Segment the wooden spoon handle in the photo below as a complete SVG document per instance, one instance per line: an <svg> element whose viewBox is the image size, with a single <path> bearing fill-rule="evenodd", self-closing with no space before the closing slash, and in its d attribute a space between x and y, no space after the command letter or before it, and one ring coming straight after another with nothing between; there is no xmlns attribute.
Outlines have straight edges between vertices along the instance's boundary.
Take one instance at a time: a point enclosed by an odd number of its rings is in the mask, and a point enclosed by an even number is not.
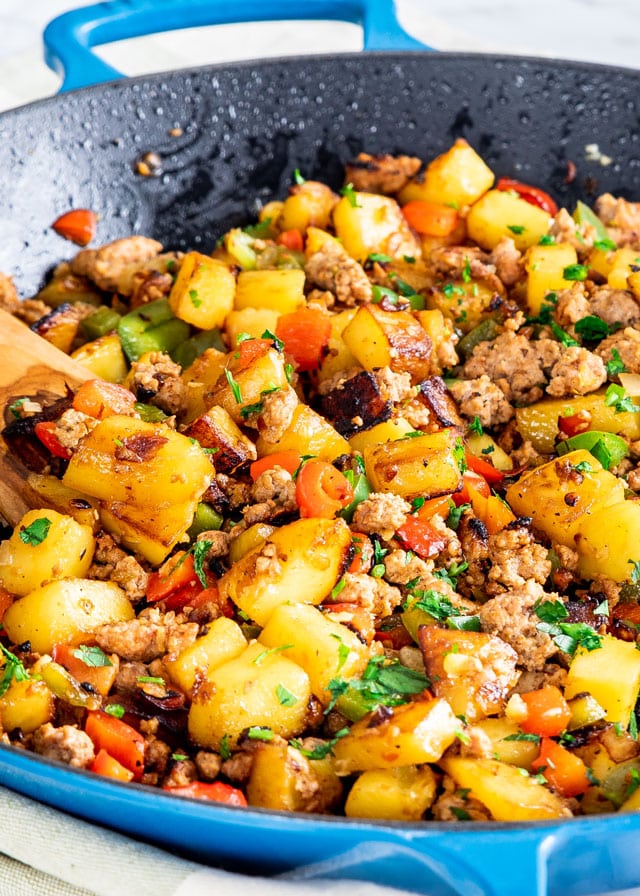
<svg viewBox="0 0 640 896"><path fill-rule="evenodd" d="M93 378L91 373L67 355L40 337L11 315L0 309L0 429L14 418L10 410L11 404L22 397L46 398L50 401L67 393L67 387L74 388L87 379ZM38 505L38 499L27 483L28 470L8 452L5 442L0 437L0 513L11 525L15 525L28 509Z"/></svg>

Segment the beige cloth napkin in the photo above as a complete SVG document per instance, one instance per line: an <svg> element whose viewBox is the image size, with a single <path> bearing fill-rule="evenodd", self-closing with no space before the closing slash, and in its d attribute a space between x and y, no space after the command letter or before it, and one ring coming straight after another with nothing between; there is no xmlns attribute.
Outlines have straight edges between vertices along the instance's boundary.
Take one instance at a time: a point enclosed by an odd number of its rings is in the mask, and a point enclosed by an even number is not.
<svg viewBox="0 0 640 896"><path fill-rule="evenodd" d="M80 820L0 787L0 896L320 896L409 896L408 892L364 882L323 880L296 880L295 872L286 875L287 879L254 877L224 871L181 859L164 850L139 843L128 837Z"/></svg>

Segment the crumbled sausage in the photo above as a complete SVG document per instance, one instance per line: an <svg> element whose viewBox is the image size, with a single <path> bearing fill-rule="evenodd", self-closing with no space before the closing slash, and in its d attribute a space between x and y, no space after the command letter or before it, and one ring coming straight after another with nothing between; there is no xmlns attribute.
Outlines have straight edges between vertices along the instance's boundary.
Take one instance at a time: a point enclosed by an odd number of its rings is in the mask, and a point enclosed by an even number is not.
<svg viewBox="0 0 640 896"><path fill-rule="evenodd" d="M71 271L80 276L85 276L96 284L99 288L109 292L116 292L130 296L133 286L133 276L139 268L153 259L162 251L162 245L155 240L141 236L132 236L117 240L98 249L83 249L70 262Z"/></svg>
<svg viewBox="0 0 640 896"><path fill-rule="evenodd" d="M243 516L247 525L269 520L284 513L289 513L297 511L296 484L290 473L278 465L263 472L254 483L251 490L252 499L257 503L248 505L243 511Z"/></svg>
<svg viewBox="0 0 640 896"><path fill-rule="evenodd" d="M537 602L559 600L558 594L546 593L538 582L530 580L520 587L500 594L488 600L479 610L481 624L484 631L497 635L512 646L518 654L520 664L526 669L538 670L542 669L547 659L559 651L550 636L537 628L538 619L533 609Z"/></svg>
<svg viewBox="0 0 640 896"><path fill-rule="evenodd" d="M446 774L443 779L444 791L432 806L431 811L434 820L451 822L464 821L486 821L491 820L491 814L485 806L469 794L468 790L459 788L455 781Z"/></svg>
<svg viewBox="0 0 640 896"><path fill-rule="evenodd" d="M210 751L200 750L195 757L195 762L197 771L200 778L205 781L214 781L219 775L222 763L222 760L219 754Z"/></svg>
<svg viewBox="0 0 640 896"><path fill-rule="evenodd" d="M558 243L567 243L575 248L578 256L582 257L593 244L595 236L595 229L592 225L588 224L577 225L574 219L565 208L561 208L555 216L550 228L549 233L555 238Z"/></svg>
<svg viewBox="0 0 640 896"><path fill-rule="evenodd" d="M490 256L490 263L495 266L496 274L505 286L512 286L524 277L525 270L522 253L517 249L513 240L508 237L503 237L493 249Z"/></svg>
<svg viewBox="0 0 640 896"><path fill-rule="evenodd" d="M96 549L91 567L89 571L89 576L101 580L110 580L121 586L130 600L135 603L145 597L148 580L148 573L136 559L121 549L116 543L112 536L105 533L99 533L96 539Z"/></svg>
<svg viewBox="0 0 640 896"><path fill-rule="evenodd" d="M577 321L587 316L591 313L589 302L583 282L577 281L569 288L560 290L556 293L557 297L553 316L556 323L564 330L570 330Z"/></svg>
<svg viewBox="0 0 640 896"><path fill-rule="evenodd" d="M584 395L597 390L607 380L607 373L605 365L601 357L580 346L568 346L554 365L551 371L551 380L547 388L548 394L558 397L577 395Z"/></svg>
<svg viewBox="0 0 640 896"><path fill-rule="evenodd" d="M342 579L344 586L339 594L339 603L353 604L365 609L380 617L390 615L395 607L402 603L402 594L400 590L381 579L364 574L346 573Z"/></svg>
<svg viewBox="0 0 640 896"><path fill-rule="evenodd" d="M356 509L353 520L354 530L366 533L376 533L387 539L402 525L411 509L410 505L401 497L391 493L372 493L365 501L361 502Z"/></svg>
<svg viewBox="0 0 640 896"><path fill-rule="evenodd" d="M225 531L215 530L207 530L197 535L197 542L204 541L208 542L209 547L206 559L223 557L228 554L231 541L231 535Z"/></svg>
<svg viewBox="0 0 640 896"><path fill-rule="evenodd" d="M415 389L412 385L410 373L404 372L394 372L389 367L385 366L374 371L374 376L380 388L381 394L388 400L394 403L398 403L415 395Z"/></svg>
<svg viewBox="0 0 640 896"><path fill-rule="evenodd" d="M69 407L55 422L55 435L62 446L72 451L78 447L83 438L87 435L97 426L99 421L88 415Z"/></svg>
<svg viewBox="0 0 640 896"><path fill-rule="evenodd" d="M34 732L32 744L35 752L49 759L63 762L72 767L85 768L89 766L95 757L94 746L89 736L83 731L74 726L66 725L56 728L48 721Z"/></svg>
<svg viewBox="0 0 640 896"><path fill-rule="evenodd" d="M472 420L477 416L483 427L490 428L509 421L514 415L514 409L505 396L504 392L498 385L494 384L485 373L474 379L457 380L450 384L450 391L459 406L460 413L465 417Z"/></svg>
<svg viewBox="0 0 640 896"><path fill-rule="evenodd" d="M199 626L195 623L179 623L175 621L175 614L167 613L163 618L157 608L144 611L138 618L123 622L107 623L97 627L95 633L97 643L104 651L116 653L125 660L145 662L149 662L168 653L175 654L179 653L194 642L198 634Z"/></svg>
<svg viewBox="0 0 640 896"><path fill-rule="evenodd" d="M421 166L421 162L419 158L403 155L395 156L386 154L380 155L372 155L362 152L353 161L346 163L345 172L346 181L351 184L354 189L361 192L379 193L389 195L397 193L405 186L410 179L416 175Z"/></svg>
<svg viewBox="0 0 640 896"><path fill-rule="evenodd" d="M132 289L130 303L130 308L134 309L146 304L162 299L170 293L175 278L170 273L153 270L141 270L132 275Z"/></svg>
<svg viewBox="0 0 640 896"><path fill-rule="evenodd" d="M627 372L632 373L640 373L640 331L632 327L625 327L602 340L595 352L605 364L613 360L613 353L616 349Z"/></svg>
<svg viewBox="0 0 640 896"><path fill-rule="evenodd" d="M640 306L633 293L627 290L613 289L606 287L595 288L589 299L590 309L589 313L599 317L611 326L619 325L628 326L635 324L640 318Z"/></svg>
<svg viewBox="0 0 640 896"><path fill-rule="evenodd" d="M177 364L166 354L162 352L152 352L143 360L135 361L132 365L130 374L131 378L130 388L141 402L154 405L169 414L177 414L185 407L187 390L181 375L181 367Z"/></svg>
<svg viewBox="0 0 640 896"><path fill-rule="evenodd" d="M595 209L596 213L607 227L611 237L619 245L636 244L640 236L640 203L629 201L621 197L614 197L608 192L598 197L595 202Z"/></svg>
<svg viewBox="0 0 640 896"><path fill-rule="evenodd" d="M261 401L262 407L257 418L257 425L261 435L267 442L276 443L290 426L293 414L299 402L296 391L288 385L265 395ZM252 419L248 418L245 424L250 425Z"/></svg>
<svg viewBox="0 0 640 896"><path fill-rule="evenodd" d="M309 282L325 290L332 292L340 302L348 306L372 302L372 289L371 284L362 266L348 255L345 249L339 243L329 240L318 251L310 256L305 265L305 273Z"/></svg>
<svg viewBox="0 0 640 896"><path fill-rule="evenodd" d="M163 781L163 786L168 788L188 786L197 780L196 764L190 759L175 760L169 768L169 770Z"/></svg>
<svg viewBox="0 0 640 896"><path fill-rule="evenodd" d="M493 595L521 587L529 580L533 580L543 585L551 571L551 562L548 558L548 552L546 548L535 541L531 532L526 525L516 522L488 538L488 554L491 566L488 573L486 590L487 594Z"/></svg>
<svg viewBox="0 0 640 896"><path fill-rule="evenodd" d="M463 375L467 378L471 379L485 375L502 390L509 401L525 404L531 403L542 397L543 389L546 384L545 367L549 362L549 354L555 352L556 359L561 355L561 346L549 340L530 341L525 334L506 329L492 342L482 342L476 346L463 368Z"/></svg>

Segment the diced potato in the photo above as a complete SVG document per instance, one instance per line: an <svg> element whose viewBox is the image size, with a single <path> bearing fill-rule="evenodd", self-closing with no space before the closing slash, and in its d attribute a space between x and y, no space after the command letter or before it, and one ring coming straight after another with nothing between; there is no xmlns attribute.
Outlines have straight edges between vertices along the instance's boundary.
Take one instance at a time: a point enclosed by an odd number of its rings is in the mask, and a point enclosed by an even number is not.
<svg viewBox="0 0 640 896"><path fill-rule="evenodd" d="M277 442L268 442L261 434L256 440L257 457L261 457L282 451L292 449L303 455L311 455L332 463L340 455L352 453L349 442L322 416L305 404L301 403L294 409L290 425Z"/></svg>
<svg viewBox="0 0 640 896"><path fill-rule="evenodd" d="M296 310L305 303L304 290L305 276L304 271L297 269L282 269L274 270L267 270L243 271L238 276L234 306L236 310L248 308L267 308L283 314L290 313Z"/></svg>
<svg viewBox="0 0 640 896"><path fill-rule="evenodd" d="M246 647L242 654L211 671L193 691L188 720L189 734L196 744L218 751L225 735L230 749L235 746L241 733L246 729L254 727L265 727L284 738L288 739L302 732L307 724L308 703L311 693L308 676L302 668L289 659L255 642Z"/></svg>
<svg viewBox="0 0 640 896"><path fill-rule="evenodd" d="M160 563L184 535L192 521L198 502L211 481L213 470L208 457L197 444L168 427L151 424L135 418L115 415L103 420L86 436L73 456L63 478L65 485L104 501L110 531L122 534L126 544L136 550L153 563Z"/></svg>
<svg viewBox="0 0 640 896"><path fill-rule="evenodd" d="M482 731L492 741L492 757L500 761L526 769L530 771L533 761L539 756L539 742L535 740L528 740L522 739L522 733L517 724L504 717L478 719L473 726Z"/></svg>
<svg viewBox="0 0 640 896"><path fill-rule="evenodd" d="M506 500L517 515L532 517L535 526L553 540L569 547L575 547L575 537L585 524L586 517L604 508L624 501L624 482L605 470L592 454L585 450L581 449L568 453L558 460L553 460L526 473L506 490ZM566 475L565 470L584 464L584 468L573 475ZM569 501L564 500L569 495Z"/></svg>
<svg viewBox="0 0 640 896"><path fill-rule="evenodd" d="M378 722L369 714L353 725L348 734L336 743L334 751L337 772L340 776L371 769L385 769L439 761L446 749L452 744L461 728L461 723L445 700L438 698L427 701L412 702L393 708L390 714Z"/></svg>
<svg viewBox="0 0 640 896"><path fill-rule="evenodd" d="M72 517L48 509L30 511L25 514L9 539L0 543L0 580L6 589L17 595L24 596L46 582L67 577L83 577L87 574L92 561L95 548L95 541L91 527L78 524Z"/></svg>
<svg viewBox="0 0 640 896"><path fill-rule="evenodd" d="M333 332L329 339L326 356L322 359L318 375L319 382L322 382L335 376L339 372L358 365L357 360L341 336Z"/></svg>
<svg viewBox="0 0 640 896"><path fill-rule="evenodd" d="M456 452L461 441L458 433L451 428L436 432L384 443L376 446L367 446L364 451L364 462L367 476L375 492L390 492L405 497L421 495L427 498L458 491L462 482L462 476L456 458Z"/></svg>
<svg viewBox="0 0 640 896"><path fill-rule="evenodd" d="M247 334L253 338L260 338L265 331L275 332L280 312L271 308L258 308L249 307L230 311L225 320L225 330L231 347L236 346L238 337L242 334Z"/></svg>
<svg viewBox="0 0 640 896"><path fill-rule="evenodd" d="M352 320L343 331L342 337L347 346L360 364L368 371L387 366L396 372L408 372L415 383L429 375L432 344L425 330L410 312L400 311L386 311L373 304L361 306Z"/></svg>
<svg viewBox="0 0 640 896"><path fill-rule="evenodd" d="M456 279L432 285L426 296L425 300L429 310L439 310L443 315L451 328L455 328L465 335L481 323L491 312L492 305L495 301L496 294L495 283L490 280L477 278L469 282L460 279Z"/></svg>
<svg viewBox="0 0 640 896"><path fill-rule="evenodd" d="M326 706L333 697L328 689L329 682L338 676L348 679L359 676L364 670L370 657L369 651L356 634L340 623L333 620L311 605L300 603L280 604L275 608L259 637L260 642L272 648L282 648L282 654L289 657L305 669L310 679L312 691Z"/></svg>
<svg viewBox="0 0 640 896"><path fill-rule="evenodd" d="M185 694L190 694L195 682L207 676L209 672L239 655L248 645L240 627L231 619L222 616L209 623L207 632L199 637L196 641L180 653L173 659L165 660L165 666L171 678Z"/></svg>
<svg viewBox="0 0 640 896"><path fill-rule="evenodd" d="M567 730L570 731L576 730L603 720L606 716L605 710L591 694L585 692L577 694L567 702L571 711L571 718L567 725Z"/></svg>
<svg viewBox="0 0 640 896"><path fill-rule="evenodd" d="M479 434L474 432L469 432L466 437L466 447L470 454L492 463L495 468L503 472L510 472L513 468L513 462L511 458L488 433Z"/></svg>
<svg viewBox="0 0 640 896"><path fill-rule="evenodd" d="M31 733L42 725L53 720L55 713L55 704L53 695L44 681L32 678L20 681L13 679L7 690L0 698L0 721L2 729L8 733L18 728L26 735Z"/></svg>
<svg viewBox="0 0 640 896"><path fill-rule="evenodd" d="M336 584L350 556L351 534L348 525L340 518L334 520L310 518L295 521L276 530L266 539L265 543L246 554L221 577L219 584L221 596L232 600L240 609L261 626L265 626L276 608L281 604L292 601L317 605L324 600Z"/></svg>
<svg viewBox="0 0 640 896"><path fill-rule="evenodd" d="M640 252L630 247L625 247L615 251L610 257L609 260L611 266L607 276L608 284L612 289L625 289L629 288L628 278L633 274L633 266L637 267L640 263Z"/></svg>
<svg viewBox="0 0 640 896"><path fill-rule="evenodd" d="M584 692L590 693L606 712L606 719L611 723L618 723L627 728L638 697L640 686L640 653L634 643L623 641L605 634L601 639L601 647L589 651L579 647L571 662L565 686L565 697L569 699Z"/></svg>
<svg viewBox="0 0 640 896"><path fill-rule="evenodd" d="M186 407L182 417L183 422L187 423L204 413L207 409L204 398L218 380L224 369L228 356L214 348L208 349L187 368L183 372L182 377L187 388Z"/></svg>
<svg viewBox="0 0 640 896"><path fill-rule="evenodd" d="M255 460L257 455L254 443L242 432L228 412L222 407L215 405L199 417L183 430L183 434L190 439L195 438L201 446L214 452L211 456L216 472L230 473L242 463Z"/></svg>
<svg viewBox="0 0 640 896"><path fill-rule="evenodd" d="M431 340L434 348L446 343L456 343L458 338L454 336L454 327L450 317L446 317L440 308L429 308L415 313L417 319ZM431 353L429 374L441 376L443 372L443 367L437 350Z"/></svg>
<svg viewBox="0 0 640 896"><path fill-rule="evenodd" d="M516 669L517 655L511 646L498 637L481 632L445 629L432 625L426 625L418 629L418 639L424 658L426 671L436 695L445 698L457 716L462 716L470 723L490 715L496 715L504 709L508 693L518 680L519 674Z"/></svg>
<svg viewBox="0 0 640 896"><path fill-rule="evenodd" d="M404 418L398 417L377 424L368 429L360 431L349 438L349 445L354 450L364 454L367 449L372 449L387 442L405 439L408 435L416 431Z"/></svg>
<svg viewBox="0 0 640 896"><path fill-rule="evenodd" d="M518 429L524 439L532 442L534 448L542 454L552 454L559 431L558 417L586 411L591 415L590 429L618 434L632 441L640 440L640 412L617 412L614 406L605 405L605 391L599 391L588 395L559 399L545 399L532 405L516 409L516 421Z"/></svg>
<svg viewBox="0 0 640 896"><path fill-rule="evenodd" d="M174 314L179 318L200 329L206 330L222 326L228 313L233 307L236 284L236 279L226 263L220 260L193 251L185 254L178 274L169 295L169 304Z"/></svg>
<svg viewBox="0 0 640 896"><path fill-rule="evenodd" d="M43 654L52 652L54 645L61 643L79 643L100 624L131 620L136 614L122 589L114 583L80 578L66 578L39 587L13 603L5 613L3 621L5 631L13 643L20 644L28 640L34 652Z"/></svg>
<svg viewBox="0 0 640 896"><path fill-rule="evenodd" d="M68 355L78 334L81 318L76 308L71 304L64 303L58 306L38 320L31 327L39 336Z"/></svg>
<svg viewBox="0 0 640 896"><path fill-rule="evenodd" d="M128 367L120 339L117 333L110 333L85 344L71 354L72 358L80 363L97 377L106 381L116 383L121 383L127 375Z"/></svg>
<svg viewBox="0 0 640 896"><path fill-rule="evenodd" d="M408 766L399 768L373 769L364 772L356 779L345 804L345 814L349 817L404 821L419 821L435 799L437 785L435 774L429 766Z"/></svg>
<svg viewBox="0 0 640 896"><path fill-rule="evenodd" d="M572 281L566 280L563 273L566 267L577 263L577 257L576 250L568 243L532 246L526 257L527 282L526 291L527 305L532 315L538 315L548 293L568 288L572 285Z"/></svg>
<svg viewBox="0 0 640 896"><path fill-rule="evenodd" d="M340 241L325 230L311 226L307 230L306 234L305 253L307 258L319 251L325 243L329 241L340 245Z"/></svg>
<svg viewBox="0 0 640 896"><path fill-rule="evenodd" d="M333 762L330 756L320 760L310 760L283 741L259 743L255 752L247 785L247 798L250 805L270 809L303 812L327 812L342 796L342 783L333 770Z"/></svg>
<svg viewBox="0 0 640 896"><path fill-rule="evenodd" d="M296 229L303 234L310 225L316 228L326 228L330 222L331 211L340 198L327 185L317 181L308 180L292 187L289 195L282 205L280 212L276 220L277 227L281 231Z"/></svg>
<svg viewBox="0 0 640 896"><path fill-rule="evenodd" d="M268 393L277 388L288 387L288 383L283 356L274 349L270 349L266 352L254 358L243 370L233 370L233 352L224 373L220 375L214 386L203 395L206 406L219 405L225 409L239 426L246 424L246 411L243 417L243 411L250 406L258 405L264 399L264 393Z"/></svg>
<svg viewBox="0 0 640 896"><path fill-rule="evenodd" d="M404 204L414 199L419 199L459 207L472 204L482 196L494 183L494 174L466 140L458 138L450 149L430 162L422 180L418 179L411 181L399 194L400 202Z"/></svg>
<svg viewBox="0 0 640 896"><path fill-rule="evenodd" d="M47 474L32 473L27 475L27 486L37 497L37 503L44 507L50 507L62 514L74 518L78 524L89 527L95 533L98 523L98 501L64 485L57 477Z"/></svg>
<svg viewBox="0 0 640 896"><path fill-rule="evenodd" d="M451 756L444 759L440 763L445 772L451 776L459 787L469 791L470 795L481 802L488 810L495 821L524 821L560 818L570 814L563 801L533 777L524 776L517 767L491 759L476 759Z"/></svg>
<svg viewBox="0 0 640 896"><path fill-rule="evenodd" d="M485 194L472 206L467 217L467 228L469 237L485 249L492 250L503 238L507 237L513 240L518 250L523 251L537 244L542 236L547 233L551 221L549 213L523 199L515 193L501 190L491 190Z"/></svg>
<svg viewBox="0 0 640 896"><path fill-rule="evenodd" d="M343 196L333 210L333 220L337 237L351 257L362 263L373 252L386 254L393 258L400 258L404 256L419 257L421 253L420 243L409 227L395 199L387 196L362 192L355 192L350 195Z"/></svg>
<svg viewBox="0 0 640 896"><path fill-rule="evenodd" d="M605 576L617 582L622 582L629 579L635 562L640 561L640 545L637 534L640 530L640 504L629 499L617 503L596 509L592 513L581 520L576 531L575 540L579 558L578 569L584 578L591 579L597 576Z"/></svg>

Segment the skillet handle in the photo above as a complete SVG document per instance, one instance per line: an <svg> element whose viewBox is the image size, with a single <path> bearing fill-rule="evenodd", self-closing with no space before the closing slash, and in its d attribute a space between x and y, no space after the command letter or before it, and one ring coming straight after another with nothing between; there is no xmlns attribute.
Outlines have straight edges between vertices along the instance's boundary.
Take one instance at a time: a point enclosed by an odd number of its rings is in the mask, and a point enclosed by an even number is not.
<svg viewBox="0 0 640 896"><path fill-rule="evenodd" d="M123 77L121 73L94 55L90 49L97 45L157 32L206 25L294 19L325 19L347 21L363 26L365 50L404 50L431 49L404 32L396 17L394 0L307 0L302 4L297 0L243 0L242 4L223 0L113 0L67 12L51 21L44 31L45 59L50 68L64 77L61 92Z"/></svg>

